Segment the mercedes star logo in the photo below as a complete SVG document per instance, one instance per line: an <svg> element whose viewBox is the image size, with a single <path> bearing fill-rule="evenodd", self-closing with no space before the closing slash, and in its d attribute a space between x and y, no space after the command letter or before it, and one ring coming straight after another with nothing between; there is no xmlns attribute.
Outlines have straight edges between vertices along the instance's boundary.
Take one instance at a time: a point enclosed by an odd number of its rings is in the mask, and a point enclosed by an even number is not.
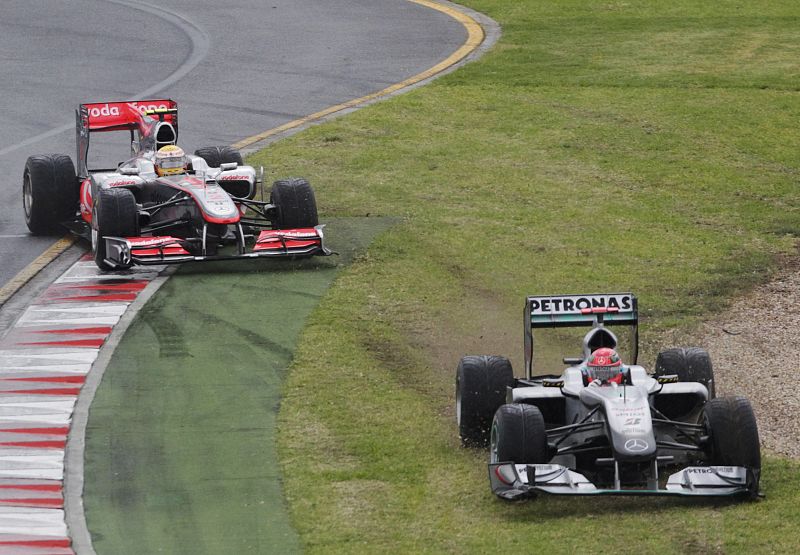
<svg viewBox="0 0 800 555"><path fill-rule="evenodd" d="M641 439L635 438L636 439L631 439L625 442L624 446L626 450L633 452L641 452L647 450L649 446L647 442Z"/></svg>

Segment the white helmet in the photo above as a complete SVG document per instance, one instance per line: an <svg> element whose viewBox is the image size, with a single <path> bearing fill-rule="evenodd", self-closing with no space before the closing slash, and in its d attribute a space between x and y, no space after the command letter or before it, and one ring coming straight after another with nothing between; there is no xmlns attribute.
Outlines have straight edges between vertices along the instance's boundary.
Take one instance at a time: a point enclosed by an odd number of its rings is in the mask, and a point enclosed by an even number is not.
<svg viewBox="0 0 800 555"><path fill-rule="evenodd" d="M155 155L155 167L156 171L159 176L172 175L184 173L187 165L185 154L182 148L175 145L168 145L160 148Z"/></svg>

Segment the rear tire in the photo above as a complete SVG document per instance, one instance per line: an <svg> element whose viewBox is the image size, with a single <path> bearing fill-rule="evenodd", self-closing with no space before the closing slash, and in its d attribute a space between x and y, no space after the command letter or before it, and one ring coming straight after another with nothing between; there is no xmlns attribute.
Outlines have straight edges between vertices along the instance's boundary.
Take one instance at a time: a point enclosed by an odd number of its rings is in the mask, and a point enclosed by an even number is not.
<svg viewBox="0 0 800 555"><path fill-rule="evenodd" d="M655 371L656 376L671 375L677 375L680 382L700 382L707 388L710 400L716 397L712 363L708 352L704 349L696 347L687 348L670 348L659 353L656 360Z"/></svg>
<svg viewBox="0 0 800 555"><path fill-rule="evenodd" d="M276 208L276 215L273 225L278 229L312 228L318 225L318 216L314 192L308 181L302 178L289 178L289 179L274 181L271 193L271 202Z"/></svg>
<svg viewBox="0 0 800 555"><path fill-rule="evenodd" d="M119 269L105 262L106 252L105 237L131 237L139 235L138 216L138 211L134 195L130 190L122 188L112 188L108 189L100 189L94 205L92 227L92 251L96 265L103 270Z"/></svg>
<svg viewBox="0 0 800 555"><path fill-rule="evenodd" d="M756 419L749 400L741 396L713 398L704 407L703 419L709 438L707 453L710 465L719 466L741 466L752 470L752 480L748 487L752 496L757 495L761 468L760 443Z"/></svg>
<svg viewBox="0 0 800 555"><path fill-rule="evenodd" d="M466 356L461 359L456 371L456 413L460 436L463 446L477 446L482 447L488 444L492 421L495 411L505 403L507 387L514 386L513 368L507 358L496 356Z"/></svg>
<svg viewBox="0 0 800 555"><path fill-rule="evenodd" d="M23 202L26 224L32 233L38 235L56 234L64 231L60 224L74 218L79 207L79 189L74 165L70 157L61 154L31 156L27 159L23 175Z"/></svg>
<svg viewBox="0 0 800 555"><path fill-rule="evenodd" d="M238 149L230 146L215 146L211 147L205 147L197 149L194 154L204 159L210 168L217 168L224 163L236 162L239 166L244 165L241 154Z"/></svg>
<svg viewBox="0 0 800 555"><path fill-rule="evenodd" d="M499 407L494 416L491 432L490 463L511 462L518 464L543 464L548 462L549 458L545 424L543 416L538 407L525 404L506 404Z"/></svg>

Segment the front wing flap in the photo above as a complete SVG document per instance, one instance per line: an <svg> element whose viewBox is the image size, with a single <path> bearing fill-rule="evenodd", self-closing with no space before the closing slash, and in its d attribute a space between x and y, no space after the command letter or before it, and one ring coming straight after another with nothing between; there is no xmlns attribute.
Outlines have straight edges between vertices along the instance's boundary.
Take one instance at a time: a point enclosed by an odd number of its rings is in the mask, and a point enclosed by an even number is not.
<svg viewBox="0 0 800 555"><path fill-rule="evenodd" d="M528 465L507 462L489 464L489 477L493 493L502 498L512 500L535 496L537 492L561 495L670 495L693 496L728 496L752 493L754 480L757 488L757 478L752 471L744 467L718 466L696 467L687 467L669 476L665 488L649 489L600 489L581 474L557 464L536 464Z"/></svg>
<svg viewBox="0 0 800 555"><path fill-rule="evenodd" d="M106 262L116 268L126 268L136 265L155 265L181 263L195 261L225 260L270 257L312 256L317 255L325 256L333 254L324 244L323 225L312 228L261 231L253 247L249 252L221 255L199 255L190 253L184 240L169 236L139 237L105 237L106 247Z"/></svg>

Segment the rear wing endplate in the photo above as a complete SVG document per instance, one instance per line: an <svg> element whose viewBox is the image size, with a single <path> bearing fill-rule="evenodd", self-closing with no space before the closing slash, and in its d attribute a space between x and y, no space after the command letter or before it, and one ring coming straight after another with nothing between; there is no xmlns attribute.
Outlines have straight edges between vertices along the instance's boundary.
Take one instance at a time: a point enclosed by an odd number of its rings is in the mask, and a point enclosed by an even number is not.
<svg viewBox="0 0 800 555"><path fill-rule="evenodd" d="M532 329L539 328L574 327L605 325L619 325L632 326L634 333L634 362L637 357L638 335L638 307L636 297L631 293L616 293L612 294L563 295L553 296L527 296L524 313L525 355L526 374L529 379L532 375L533 343Z"/></svg>

